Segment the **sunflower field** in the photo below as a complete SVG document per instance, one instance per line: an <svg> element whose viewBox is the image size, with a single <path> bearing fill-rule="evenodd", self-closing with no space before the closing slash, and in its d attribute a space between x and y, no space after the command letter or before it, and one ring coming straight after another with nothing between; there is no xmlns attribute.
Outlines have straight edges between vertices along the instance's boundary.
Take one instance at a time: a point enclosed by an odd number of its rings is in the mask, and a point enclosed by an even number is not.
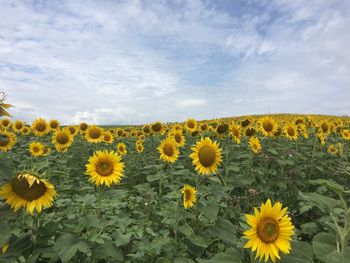
<svg viewBox="0 0 350 263"><path fill-rule="evenodd" d="M11 119L6 109L11 106L3 103L0 121L0 262L171 262L182 263L275 262L298 263L324 262L350 263L350 117L307 115L276 115L246 116L198 121L192 118L182 123L153 123L140 126L107 127L84 123L79 125L61 126L58 120L35 119L31 124Z"/></svg>

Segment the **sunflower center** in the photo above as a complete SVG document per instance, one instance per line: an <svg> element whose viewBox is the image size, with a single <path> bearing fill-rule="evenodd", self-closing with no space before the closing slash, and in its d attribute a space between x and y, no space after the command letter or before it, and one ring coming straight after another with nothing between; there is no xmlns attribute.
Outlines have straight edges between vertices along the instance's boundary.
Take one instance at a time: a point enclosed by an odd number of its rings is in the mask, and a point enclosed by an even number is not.
<svg viewBox="0 0 350 263"><path fill-rule="evenodd" d="M41 132L46 130L46 126L45 123L38 123L36 126L36 130L40 131Z"/></svg>
<svg viewBox="0 0 350 263"><path fill-rule="evenodd" d="M59 125L55 122L51 122L50 125L50 126L52 129L56 129L58 126Z"/></svg>
<svg viewBox="0 0 350 263"><path fill-rule="evenodd" d="M243 126L241 127L245 127L249 125L250 123L249 119L245 119L247 120L242 121L241 125Z"/></svg>
<svg viewBox="0 0 350 263"><path fill-rule="evenodd" d="M269 121L264 121L263 123L263 127L266 132L271 132L273 129L273 123L272 125L271 121L267 120Z"/></svg>
<svg viewBox="0 0 350 263"><path fill-rule="evenodd" d="M64 145L65 144L69 141L69 136L65 133L62 133L58 134L57 138L57 142L60 144Z"/></svg>
<svg viewBox="0 0 350 263"><path fill-rule="evenodd" d="M75 134L76 130L74 127L69 127L69 130L71 134Z"/></svg>
<svg viewBox="0 0 350 263"><path fill-rule="evenodd" d="M195 127L193 126L195 126L193 122L188 122L187 126L191 129Z"/></svg>
<svg viewBox="0 0 350 263"><path fill-rule="evenodd" d="M235 128L232 129L232 133L235 137L239 137L239 131Z"/></svg>
<svg viewBox="0 0 350 263"><path fill-rule="evenodd" d="M254 135L255 134L255 130L252 128L247 128L246 131L246 135L250 137Z"/></svg>
<svg viewBox="0 0 350 263"><path fill-rule="evenodd" d="M165 155L169 156L173 156L174 150L172 146L173 145L167 144L166 144L163 149Z"/></svg>
<svg viewBox="0 0 350 263"><path fill-rule="evenodd" d="M12 182L12 189L17 195L26 200L29 201L37 200L38 199L45 194L46 190L45 184L42 182L39 183L35 182L30 186L27 180L26 179L22 179L14 178Z"/></svg>
<svg viewBox="0 0 350 263"><path fill-rule="evenodd" d="M158 132L161 130L161 124L159 123L157 123L152 126L153 131Z"/></svg>
<svg viewBox="0 0 350 263"><path fill-rule="evenodd" d="M226 124L220 124L217 129L217 132L220 134L224 134L228 129L228 125Z"/></svg>
<svg viewBox="0 0 350 263"><path fill-rule="evenodd" d="M88 128L88 125L85 123L81 123L83 124L80 124L80 128L83 132L84 131Z"/></svg>
<svg viewBox="0 0 350 263"><path fill-rule="evenodd" d="M3 126L7 127L10 123L8 120L3 120L2 123Z"/></svg>
<svg viewBox="0 0 350 263"><path fill-rule="evenodd" d="M33 147L33 152L38 153L39 152L39 148L36 146Z"/></svg>
<svg viewBox="0 0 350 263"><path fill-rule="evenodd" d="M184 197L185 201L189 201L191 198L191 191L187 189L184 191Z"/></svg>
<svg viewBox="0 0 350 263"><path fill-rule="evenodd" d="M295 130L291 127L289 127L287 131L289 136L294 136L295 134Z"/></svg>
<svg viewBox="0 0 350 263"><path fill-rule="evenodd" d="M16 123L15 126L15 128L19 130L22 129L23 126L22 123Z"/></svg>
<svg viewBox="0 0 350 263"><path fill-rule="evenodd" d="M98 129L92 129L92 131L91 129L89 133L90 137L90 138L95 139L96 139L100 138L101 134L100 130Z"/></svg>
<svg viewBox="0 0 350 263"><path fill-rule="evenodd" d="M6 146L8 145L10 141L9 137L5 135L1 135L0 140L0 146L4 147L2 146Z"/></svg>
<svg viewBox="0 0 350 263"><path fill-rule="evenodd" d="M104 138L105 141L110 141L111 139L110 135L106 135L105 133Z"/></svg>
<svg viewBox="0 0 350 263"><path fill-rule="evenodd" d="M207 124L203 124L202 123L201 128L203 131L207 129Z"/></svg>
<svg viewBox="0 0 350 263"><path fill-rule="evenodd" d="M104 160L102 161L101 161L96 165L96 169L97 173L101 176L109 176L113 173L114 169L114 167L112 163L108 161Z"/></svg>
<svg viewBox="0 0 350 263"><path fill-rule="evenodd" d="M199 161L204 167L208 167L212 166L215 162L216 156L215 150L211 147L209 146L205 146L201 148L198 153Z"/></svg>
<svg viewBox="0 0 350 263"><path fill-rule="evenodd" d="M175 134L175 136L174 137L176 142L179 143L183 140L182 139L180 135L179 134Z"/></svg>
<svg viewBox="0 0 350 263"><path fill-rule="evenodd" d="M271 217L264 217L266 218L262 218L257 225L257 234L260 239L265 243L272 243L278 239L279 233L279 225L276 219L275 219Z"/></svg>

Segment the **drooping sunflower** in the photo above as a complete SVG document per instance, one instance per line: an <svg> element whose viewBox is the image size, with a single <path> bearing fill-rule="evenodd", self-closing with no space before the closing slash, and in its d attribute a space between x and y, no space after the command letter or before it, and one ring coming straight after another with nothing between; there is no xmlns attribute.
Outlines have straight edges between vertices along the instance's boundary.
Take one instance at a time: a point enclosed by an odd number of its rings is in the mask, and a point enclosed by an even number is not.
<svg viewBox="0 0 350 263"><path fill-rule="evenodd" d="M182 132L183 131L177 130L172 132L171 131L170 136L173 137L175 142L178 147L183 147L185 145L185 141L186 141L185 137Z"/></svg>
<svg viewBox="0 0 350 263"><path fill-rule="evenodd" d="M285 136L290 140L295 140L293 141L297 140L298 136L298 133L297 128L293 123L289 123L285 125L283 129Z"/></svg>
<svg viewBox="0 0 350 263"><path fill-rule="evenodd" d="M182 188L181 192L183 196L183 205L185 209L187 209L193 207L196 202L196 189L190 185L187 184Z"/></svg>
<svg viewBox="0 0 350 263"><path fill-rule="evenodd" d="M238 125L234 122L233 121L229 127L229 131L232 138L237 144L240 144L241 140L241 135L240 126Z"/></svg>
<svg viewBox="0 0 350 263"><path fill-rule="evenodd" d="M142 143L137 144L136 142L136 150L138 153L142 153L144 151L144 147Z"/></svg>
<svg viewBox="0 0 350 263"><path fill-rule="evenodd" d="M32 156L36 157L43 156L44 154L45 145L40 142L33 142L29 144L29 150Z"/></svg>
<svg viewBox="0 0 350 263"><path fill-rule="evenodd" d="M218 167L222 161L221 150L217 142L212 142L208 136L204 138L200 138L202 139L196 143L196 145L191 148L192 152L190 155L192 162L195 167L195 169L199 174L204 175L209 175L214 173L217 171Z"/></svg>
<svg viewBox="0 0 350 263"><path fill-rule="evenodd" d="M179 154L179 150L176 143L172 137L168 137L162 141L161 142L158 148L158 150L160 154L160 159L166 162L173 163L178 159Z"/></svg>
<svg viewBox="0 0 350 263"><path fill-rule="evenodd" d="M86 166L86 174L90 177L90 181L94 183L98 186L104 184L109 187L112 183L119 184L123 176L124 168L124 164L121 160L121 156L116 153L117 152L104 150L105 151L98 151L94 153L94 155L89 158L89 162Z"/></svg>
<svg viewBox="0 0 350 263"><path fill-rule="evenodd" d="M127 145L126 147L125 143L118 143L117 148L117 150L118 154L123 155L127 154Z"/></svg>
<svg viewBox="0 0 350 263"><path fill-rule="evenodd" d="M197 131L198 124L196 120L192 118L190 118L186 120L184 124L185 129L189 131L191 133L195 131Z"/></svg>
<svg viewBox="0 0 350 263"><path fill-rule="evenodd" d="M65 127L64 129L55 131L52 137L52 142L58 152L65 152L70 147L73 142L73 136Z"/></svg>
<svg viewBox="0 0 350 263"><path fill-rule="evenodd" d="M54 119L52 119L51 121L50 119L49 125L51 130L56 130L60 128L60 124L58 120Z"/></svg>
<svg viewBox="0 0 350 263"><path fill-rule="evenodd" d="M21 133L24 126L23 122L20 120L16 120L12 125L13 132L14 131L17 133Z"/></svg>
<svg viewBox="0 0 350 263"><path fill-rule="evenodd" d="M16 211L22 207L26 209L27 213L33 214L35 210L39 213L41 212L43 208L47 208L52 206L54 198L57 194L53 185L44 179L41 179L36 176L29 173L22 173L12 179L12 181L4 185L0 189L0 197L6 199L6 203L10 205L13 210Z"/></svg>
<svg viewBox="0 0 350 263"><path fill-rule="evenodd" d="M92 125L88 127L85 134L85 138L88 142L93 143L99 143L103 141L103 129L95 125Z"/></svg>
<svg viewBox="0 0 350 263"><path fill-rule="evenodd" d="M13 146L16 142L16 135L13 133L6 130L0 130L0 151L2 152L6 152L12 149Z"/></svg>
<svg viewBox="0 0 350 263"><path fill-rule="evenodd" d="M259 122L259 129L261 133L265 136L273 137L278 127L276 122L273 118L269 116L264 116L266 117L261 118Z"/></svg>
<svg viewBox="0 0 350 263"><path fill-rule="evenodd" d="M260 153L262 148L260 142L258 138L253 136L249 140L249 144L252 151L256 154Z"/></svg>
<svg viewBox="0 0 350 263"><path fill-rule="evenodd" d="M42 118L39 118L35 120L34 121L31 128L33 133L37 136L43 136L49 133L50 131L50 127L46 120Z"/></svg>
<svg viewBox="0 0 350 263"><path fill-rule="evenodd" d="M282 203L276 202L273 207L269 198L266 203L261 205L259 212L257 208L254 208L254 215L246 215L247 222L251 228L243 233L248 242L245 244L244 248L250 248L254 253L256 250L256 260L259 256L259 260L265 259L265 263L270 257L273 262L280 258L279 251L285 254L289 254L291 249L290 241L292 236L294 235L294 227L288 214L286 213L288 208L282 209Z"/></svg>
<svg viewBox="0 0 350 263"><path fill-rule="evenodd" d="M105 131L103 135L103 140L105 143L112 144L114 140L114 138L111 132L109 131Z"/></svg>
<svg viewBox="0 0 350 263"><path fill-rule="evenodd" d="M11 127L11 123L12 124L10 119L8 118L3 118L5 119L1 119L0 123L0 127L4 129L7 129Z"/></svg>

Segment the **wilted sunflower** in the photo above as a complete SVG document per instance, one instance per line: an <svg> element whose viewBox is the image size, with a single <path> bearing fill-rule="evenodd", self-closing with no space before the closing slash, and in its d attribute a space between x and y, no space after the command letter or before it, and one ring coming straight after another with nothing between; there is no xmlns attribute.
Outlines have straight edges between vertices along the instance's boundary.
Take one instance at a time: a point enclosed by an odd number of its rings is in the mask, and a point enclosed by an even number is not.
<svg viewBox="0 0 350 263"><path fill-rule="evenodd" d="M90 181L96 184L96 185L100 185L104 184L110 187L110 185L114 183L116 184L120 183L121 179L124 175L124 164L121 160L121 156L116 153L117 152L104 150L105 151L98 151L94 153L94 155L89 158L89 162L86 166L86 174L90 176Z"/></svg>
<svg viewBox="0 0 350 263"><path fill-rule="evenodd" d="M33 142L29 144L29 150L32 156L36 157L43 156L44 154L45 145L40 142Z"/></svg>
<svg viewBox="0 0 350 263"><path fill-rule="evenodd" d="M50 129L55 130L59 129L60 128L60 124L58 120L54 119L51 119L49 123Z"/></svg>
<svg viewBox="0 0 350 263"><path fill-rule="evenodd" d="M204 175L209 175L214 173L218 170L218 166L222 162L221 151L217 142L212 142L208 136L204 138L200 138L202 139L196 143L196 145L191 148L192 152L190 155L192 162L195 167L195 169L199 174Z"/></svg>
<svg viewBox="0 0 350 263"><path fill-rule="evenodd" d="M117 150L118 154L122 155L122 156L126 154L127 154L127 145L126 147L125 143L118 143L116 149L117 147Z"/></svg>
<svg viewBox="0 0 350 263"><path fill-rule="evenodd" d="M136 150L138 153L142 153L144 151L144 147L142 143L137 144L136 142Z"/></svg>
<svg viewBox="0 0 350 263"><path fill-rule="evenodd" d="M163 134L164 130L163 124L160 122L156 122L151 125L151 129L152 133L156 134L161 133L159 134Z"/></svg>
<svg viewBox="0 0 350 263"><path fill-rule="evenodd" d="M178 159L179 154L179 150L176 143L173 138L169 137L168 137L161 142L159 148L158 146L158 150L160 154L160 159L166 162L173 163Z"/></svg>
<svg viewBox="0 0 350 263"><path fill-rule="evenodd" d="M114 139L114 138L111 132L109 131L105 131L103 135L103 140L105 143L112 144Z"/></svg>
<svg viewBox="0 0 350 263"><path fill-rule="evenodd" d="M181 192L183 196L183 205L185 209L187 209L193 207L196 202L196 189L190 185L187 184L182 188Z"/></svg>
<svg viewBox="0 0 350 263"><path fill-rule="evenodd" d="M73 142L73 135L70 134L69 129L68 131L65 127L64 129L55 131L52 137L52 142L58 152L63 152L67 151L68 147L70 147Z"/></svg>
<svg viewBox="0 0 350 263"><path fill-rule="evenodd" d="M252 151L256 154L260 153L261 151L261 147L262 149L260 142L258 138L253 136L249 140L249 144Z"/></svg>
<svg viewBox="0 0 350 263"><path fill-rule="evenodd" d="M10 119L8 118L3 118L5 119L1 119L0 123L0 127L4 129L7 129L11 127L11 123L12 124Z"/></svg>
<svg viewBox="0 0 350 263"><path fill-rule="evenodd" d="M229 127L229 131L232 138L237 144L240 144L241 140L240 141L241 137L240 126L236 124L233 122L232 122Z"/></svg>
<svg viewBox="0 0 350 263"><path fill-rule="evenodd" d="M92 125L88 127L85 134L85 138L88 142L93 143L99 143L103 141L103 129L95 125Z"/></svg>
<svg viewBox="0 0 350 263"><path fill-rule="evenodd" d="M13 146L16 142L16 136L14 133L4 130L0 130L0 151L5 152L6 152L12 149Z"/></svg>
<svg viewBox="0 0 350 263"><path fill-rule="evenodd" d="M52 206L54 198L57 195L54 186L44 179L41 179L34 175L28 173L24 173L18 175L10 182L4 185L0 189L0 197L6 199L6 203L10 205L13 210L16 211L22 207L24 207L29 214L33 214L35 209L39 214L43 208L47 208Z"/></svg>
<svg viewBox="0 0 350 263"><path fill-rule="evenodd" d="M263 135L273 137L278 127L276 122L272 117L268 116L261 118L259 122L259 129L260 131Z"/></svg>
<svg viewBox="0 0 350 263"><path fill-rule="evenodd" d="M280 251L285 254L289 254L291 249L290 241L293 234L294 236L294 227L289 216L286 214L288 207L282 209L282 203L276 202L273 207L269 198L266 203L261 205L259 212L257 208L254 208L254 215L246 214L247 222L251 228L243 233L245 238L249 240L245 245L244 248L251 248L252 252L256 251L256 255L255 259L259 258L260 261L265 256L265 263L269 258L276 263L276 259L280 259L279 252Z"/></svg>
<svg viewBox="0 0 350 263"><path fill-rule="evenodd" d="M49 133L50 131L50 127L46 120L42 118L39 118L35 120L34 121L31 128L33 133L37 136L43 136Z"/></svg>
<svg viewBox="0 0 350 263"><path fill-rule="evenodd" d="M184 124L185 129L189 131L191 133L195 131L197 131L198 124L196 120L191 118L189 119L187 119Z"/></svg>
<svg viewBox="0 0 350 263"><path fill-rule="evenodd" d="M183 147L185 145L185 141L186 141L185 137L182 132L183 131L177 130L172 132L171 131L170 136L173 137L175 142L178 147Z"/></svg>
<svg viewBox="0 0 350 263"><path fill-rule="evenodd" d="M286 124L283 129L284 131L285 136L290 140L295 140L293 141L297 140L298 136L298 133L297 128L294 124L290 123L288 124Z"/></svg>
<svg viewBox="0 0 350 263"><path fill-rule="evenodd" d="M8 113L6 109L13 107L11 104L7 104L5 103L6 97L6 96L5 92L0 92L0 117L2 116L6 116L10 117L12 116Z"/></svg>
<svg viewBox="0 0 350 263"><path fill-rule="evenodd" d="M22 130L24 126L23 122L20 120L16 120L12 125L13 132L14 130L17 134L18 133L22 132Z"/></svg>

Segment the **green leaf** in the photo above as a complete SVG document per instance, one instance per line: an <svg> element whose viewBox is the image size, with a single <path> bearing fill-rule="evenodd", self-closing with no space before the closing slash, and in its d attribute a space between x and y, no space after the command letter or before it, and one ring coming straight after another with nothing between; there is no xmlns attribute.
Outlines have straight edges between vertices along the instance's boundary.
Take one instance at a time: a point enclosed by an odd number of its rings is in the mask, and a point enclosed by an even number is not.
<svg viewBox="0 0 350 263"><path fill-rule="evenodd" d="M59 257L63 263L70 262L70 261L76 254L79 251L86 254L90 252L90 249L88 245L84 242L79 240L79 238L71 234L67 233L58 238L54 245L54 250L58 253Z"/></svg>
<svg viewBox="0 0 350 263"><path fill-rule="evenodd" d="M188 237L188 238L192 244L193 244L200 247L206 248L208 245L208 244L203 237L196 235L192 235Z"/></svg>
<svg viewBox="0 0 350 263"><path fill-rule="evenodd" d="M214 226L210 226L208 230L211 234L216 236L219 239L229 244L229 245L233 245L237 238L236 237L236 227L229 221L225 219L219 218L218 218L215 225Z"/></svg>
<svg viewBox="0 0 350 263"><path fill-rule="evenodd" d="M197 259L198 263L240 263L242 262L242 258L239 252L236 250L232 248L224 252L219 253L214 256L209 260Z"/></svg>
<svg viewBox="0 0 350 263"><path fill-rule="evenodd" d="M113 259L112 263L117 261L122 262L123 260L122 252L115 246L113 244L111 241L106 241L102 246L102 244L93 249L92 253L94 257L97 257L103 259Z"/></svg>
<svg viewBox="0 0 350 263"><path fill-rule="evenodd" d="M313 206L315 206L319 208L324 212L337 207L341 207L341 205L340 201L318 193L305 193L299 192L299 196L304 200Z"/></svg>
<svg viewBox="0 0 350 263"><path fill-rule="evenodd" d="M121 246L128 244L131 238L132 234L133 233L129 233L123 234L121 230L118 229L112 233L112 236L115 241L114 241L116 246L118 247Z"/></svg>
<svg viewBox="0 0 350 263"><path fill-rule="evenodd" d="M186 236L189 236L193 234L194 232L192 228L187 224L185 224L181 226L177 226L177 229L178 231Z"/></svg>
<svg viewBox="0 0 350 263"><path fill-rule="evenodd" d="M330 180L320 179L316 179L318 180L310 180L311 183L314 184L327 186L328 188L332 190L339 195L343 194L344 192L344 187Z"/></svg>
<svg viewBox="0 0 350 263"><path fill-rule="evenodd" d="M324 262L329 263L345 263L343 255L339 252L337 250L336 243L336 239L335 235L329 233L321 232L323 233L318 233L313 239L312 243L315 254L318 258Z"/></svg>
<svg viewBox="0 0 350 263"><path fill-rule="evenodd" d="M312 246L309 243L301 241L291 241L291 254L287 255L283 254L280 253L281 257L281 263L313 263L313 258L314 254Z"/></svg>

